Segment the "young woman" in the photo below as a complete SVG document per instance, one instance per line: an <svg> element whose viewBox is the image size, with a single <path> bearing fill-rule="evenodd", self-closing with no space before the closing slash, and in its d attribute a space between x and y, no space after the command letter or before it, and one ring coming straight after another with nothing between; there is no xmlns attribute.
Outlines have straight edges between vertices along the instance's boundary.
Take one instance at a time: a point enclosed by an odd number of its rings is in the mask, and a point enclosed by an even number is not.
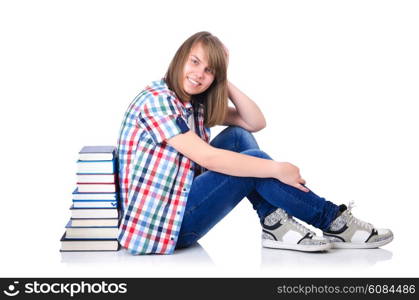
<svg viewBox="0 0 419 300"><path fill-rule="evenodd" d="M151 83L130 104L122 124L118 143L120 191L123 215L120 226L119 243L133 254L146 254L150 253L171 254L177 248L188 247L197 241L234 208L243 198L247 197L260 218L262 230L262 245L266 247L307 251L322 251L331 248L375 248L389 243L393 238L392 231L385 229L379 229L354 217L351 213L351 206L337 205L318 196L308 189L297 167L287 162L276 162L260 149L251 133L265 128L265 119L258 106L227 79L228 52L219 39L207 32L199 32L187 39L178 50L171 63L164 79ZM323 230L323 237L319 237L291 217L291 215ZM210 128L216 125L228 125L223 131L210 142ZM228 108L228 98L235 106Z"/></svg>

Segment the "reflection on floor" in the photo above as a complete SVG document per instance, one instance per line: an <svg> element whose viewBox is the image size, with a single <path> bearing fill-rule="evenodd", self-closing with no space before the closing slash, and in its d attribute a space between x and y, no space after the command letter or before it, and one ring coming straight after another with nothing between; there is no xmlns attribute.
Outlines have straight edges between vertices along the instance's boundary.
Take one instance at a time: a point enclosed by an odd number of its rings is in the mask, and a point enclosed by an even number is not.
<svg viewBox="0 0 419 300"><path fill-rule="evenodd" d="M132 255L124 249L117 252L61 252L61 262L70 267L78 268L83 267L90 271L92 267L100 269L109 269L113 270L115 276L145 276L143 275L158 276L185 275L198 272L195 271L205 272L215 268L214 262L199 243L189 248L178 250L172 255Z"/></svg>
<svg viewBox="0 0 419 300"><path fill-rule="evenodd" d="M234 256L239 257L239 253L232 251L224 251L225 255L230 256L232 264L214 261L207 252L199 243L189 248L175 251L174 255L145 255L135 256L130 254L124 249L117 252L61 252L61 262L71 268L86 268L86 270L113 270L115 276L126 276L130 275L139 276L159 276L168 275L189 276L193 275L200 276L229 274L233 275L237 274L245 276L252 262L256 262L256 266L259 271L252 269L261 274L281 276L287 274L300 276L300 274L315 274L330 276L328 272L316 272L322 270L332 271L341 270L352 270L351 276L370 267L391 259L393 255L390 251L383 249L332 249L327 252L307 253L297 251L260 248L260 257L247 257L245 262L239 259L234 263ZM301 273L301 269L308 272ZM341 274L334 271L336 275Z"/></svg>
<svg viewBox="0 0 419 300"><path fill-rule="evenodd" d="M298 251L286 250L282 250L263 248L261 251L261 264L262 268L295 267L302 267L306 268L315 267L334 267L339 268L343 267L348 268L360 268L372 266L382 261L390 260L393 255L390 251L383 249L332 249L326 252L310 253L303 253Z"/></svg>

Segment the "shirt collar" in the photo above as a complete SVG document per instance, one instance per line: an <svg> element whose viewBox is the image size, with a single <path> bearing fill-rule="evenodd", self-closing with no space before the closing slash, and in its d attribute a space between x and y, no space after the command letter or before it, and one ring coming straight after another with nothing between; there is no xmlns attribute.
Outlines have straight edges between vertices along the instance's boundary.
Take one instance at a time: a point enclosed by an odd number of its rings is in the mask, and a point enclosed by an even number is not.
<svg viewBox="0 0 419 300"><path fill-rule="evenodd" d="M161 82L155 82L156 85L164 86L169 90L171 95L180 103L183 110L187 115L191 114L193 111L193 106L191 102L183 102L178 98L174 92L168 89L167 84L164 78L163 78L159 81Z"/></svg>

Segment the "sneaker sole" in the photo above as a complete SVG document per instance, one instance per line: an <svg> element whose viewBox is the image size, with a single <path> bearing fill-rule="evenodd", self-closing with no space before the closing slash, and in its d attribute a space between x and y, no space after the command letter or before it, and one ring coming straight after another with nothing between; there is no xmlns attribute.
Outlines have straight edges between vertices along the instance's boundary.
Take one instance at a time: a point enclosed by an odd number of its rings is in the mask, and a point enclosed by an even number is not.
<svg viewBox="0 0 419 300"><path fill-rule="evenodd" d="M385 245L389 243L393 240L393 235L391 238L377 242L373 243L353 243L345 242L331 243L332 247L332 248L339 249L371 249L380 247Z"/></svg>
<svg viewBox="0 0 419 300"><path fill-rule="evenodd" d="M331 243L329 243L322 245L308 245L292 244L288 244L278 241L277 241L266 239L262 240L262 246L266 248L294 250L306 252L316 252L329 250L332 246Z"/></svg>

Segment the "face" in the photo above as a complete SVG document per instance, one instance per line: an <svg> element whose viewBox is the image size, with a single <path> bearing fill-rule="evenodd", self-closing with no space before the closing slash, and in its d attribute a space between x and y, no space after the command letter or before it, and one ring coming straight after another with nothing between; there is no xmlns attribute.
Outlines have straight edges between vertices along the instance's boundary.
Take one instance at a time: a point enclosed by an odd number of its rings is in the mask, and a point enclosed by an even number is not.
<svg viewBox="0 0 419 300"><path fill-rule="evenodd" d="M214 70L209 67L207 62L208 57L206 52L200 43L193 46L190 52L184 67L182 79L183 83L183 88L186 93L190 95L194 95L202 93L208 89L211 85L214 80Z"/></svg>

